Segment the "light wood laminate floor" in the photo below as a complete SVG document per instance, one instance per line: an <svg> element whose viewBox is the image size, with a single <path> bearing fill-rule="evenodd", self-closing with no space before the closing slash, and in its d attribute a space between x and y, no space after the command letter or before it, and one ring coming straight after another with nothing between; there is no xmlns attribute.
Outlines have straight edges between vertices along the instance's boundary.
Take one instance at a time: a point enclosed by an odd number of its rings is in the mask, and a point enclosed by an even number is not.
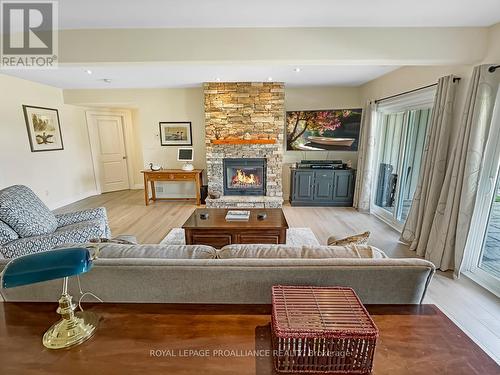
<svg viewBox="0 0 500 375"><path fill-rule="evenodd" d="M425 303L434 303L484 350L499 363L500 361L500 300L464 276L459 280L453 280L450 273L438 272L432 282ZM131 234L136 236L140 243L159 243L172 228L181 227L196 207L193 203L179 202L158 202L149 206L144 205L143 190L128 190L94 196L61 208L58 212L65 212L101 206L106 207L113 235L124 234ZM320 242L325 245L329 235L344 236L369 230L371 234L369 244L381 248L391 257L415 257L415 252L409 250L407 246L399 242L399 233L372 215L361 213L352 208L310 207L292 207L286 204L283 209L290 227L310 227Z"/></svg>

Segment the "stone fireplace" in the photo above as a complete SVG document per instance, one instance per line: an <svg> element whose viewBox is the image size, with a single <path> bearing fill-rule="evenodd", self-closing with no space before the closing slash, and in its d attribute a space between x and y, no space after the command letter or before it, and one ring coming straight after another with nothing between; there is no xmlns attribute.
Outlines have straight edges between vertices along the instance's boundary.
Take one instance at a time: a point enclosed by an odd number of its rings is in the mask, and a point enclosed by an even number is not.
<svg viewBox="0 0 500 375"><path fill-rule="evenodd" d="M224 196L235 195L245 196L249 195L266 196L266 158L254 158L250 159L240 158L223 158Z"/></svg>
<svg viewBox="0 0 500 375"><path fill-rule="evenodd" d="M207 207L241 208L282 207L282 166L284 139L284 83L257 83L204 83L204 92L206 141L207 172L209 193L221 196L216 199L207 198ZM255 165L241 166L230 172L226 167L235 159L250 161L260 161L263 165L259 171ZM228 178L235 179L232 187L227 186ZM256 177L260 179L259 188L254 187ZM255 176L260 172L263 176Z"/></svg>

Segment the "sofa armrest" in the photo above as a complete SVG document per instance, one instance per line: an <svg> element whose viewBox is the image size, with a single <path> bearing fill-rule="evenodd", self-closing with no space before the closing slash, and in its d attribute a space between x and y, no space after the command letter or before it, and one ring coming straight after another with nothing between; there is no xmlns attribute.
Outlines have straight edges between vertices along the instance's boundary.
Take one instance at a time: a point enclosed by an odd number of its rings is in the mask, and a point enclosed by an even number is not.
<svg viewBox="0 0 500 375"><path fill-rule="evenodd" d="M81 211L61 214L56 215L57 223L59 228L70 225L89 220L100 219L104 221L106 225L106 237L109 238L111 237L111 233L109 227L106 210L104 207L100 207Z"/></svg>

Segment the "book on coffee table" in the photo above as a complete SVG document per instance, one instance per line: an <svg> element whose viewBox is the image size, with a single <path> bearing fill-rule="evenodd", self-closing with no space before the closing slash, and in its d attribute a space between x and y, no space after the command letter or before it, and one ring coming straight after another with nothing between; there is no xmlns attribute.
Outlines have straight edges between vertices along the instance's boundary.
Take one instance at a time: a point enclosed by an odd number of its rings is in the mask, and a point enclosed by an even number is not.
<svg viewBox="0 0 500 375"><path fill-rule="evenodd" d="M231 210L227 212L225 219L227 221L248 221L250 217L250 211L238 210Z"/></svg>

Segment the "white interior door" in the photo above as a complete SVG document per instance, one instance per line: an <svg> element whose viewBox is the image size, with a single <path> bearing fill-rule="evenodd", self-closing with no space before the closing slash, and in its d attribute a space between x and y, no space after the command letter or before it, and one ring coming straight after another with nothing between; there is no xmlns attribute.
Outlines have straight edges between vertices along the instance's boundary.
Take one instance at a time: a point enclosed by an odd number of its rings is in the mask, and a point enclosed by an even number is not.
<svg viewBox="0 0 500 375"><path fill-rule="evenodd" d="M99 181L101 192L108 192L129 189L129 181L126 150L125 146L123 117L119 115L107 115L93 114L89 116L90 122L90 129L91 142L94 155L94 162L96 164L96 177Z"/></svg>

